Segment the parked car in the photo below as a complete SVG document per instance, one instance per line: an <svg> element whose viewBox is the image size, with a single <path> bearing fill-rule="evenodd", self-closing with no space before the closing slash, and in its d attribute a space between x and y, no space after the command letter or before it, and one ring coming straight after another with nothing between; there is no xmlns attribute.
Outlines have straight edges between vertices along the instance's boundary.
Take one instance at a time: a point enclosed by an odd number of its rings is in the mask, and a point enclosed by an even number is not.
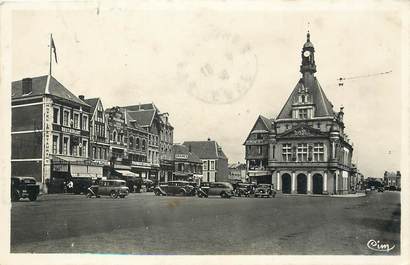
<svg viewBox="0 0 410 265"><path fill-rule="evenodd" d="M100 180L97 185L93 185L88 189L92 189L87 192L86 196L89 197L95 196L98 197L102 195L110 196L112 198L118 198L116 197L125 198L129 193L129 189L126 185L126 181L122 180Z"/></svg>
<svg viewBox="0 0 410 265"><path fill-rule="evenodd" d="M276 191L274 191L271 184L258 184L256 188L254 193L254 197L270 197L274 198L276 194Z"/></svg>
<svg viewBox="0 0 410 265"><path fill-rule="evenodd" d="M12 177L11 180L11 200L13 201L17 201L21 199L22 198L29 198L30 201L34 201L37 199L39 192L39 186L36 181L35 178L31 177Z"/></svg>
<svg viewBox="0 0 410 265"><path fill-rule="evenodd" d="M93 183L92 178L86 177L75 177L71 178L71 180L73 183L73 185L72 192L76 194L82 194L80 193L86 194L88 190L89 187L92 186Z"/></svg>
<svg viewBox="0 0 410 265"><path fill-rule="evenodd" d="M170 181L166 183L159 183L159 185L158 186L154 188L154 194L158 196L178 195L183 196L194 196L196 193L196 189L192 186L190 182L184 181Z"/></svg>
<svg viewBox="0 0 410 265"><path fill-rule="evenodd" d="M385 190L383 186L381 186L377 188L377 191L380 192L384 192L384 190Z"/></svg>
<svg viewBox="0 0 410 265"><path fill-rule="evenodd" d="M248 197L252 194L253 194L254 189L253 188L253 184L247 183L238 183L235 190L234 191L234 195L238 197L239 197L243 196Z"/></svg>
<svg viewBox="0 0 410 265"><path fill-rule="evenodd" d="M200 197L215 196L219 196L222 198L229 198L233 196L234 196L233 188L231 184L227 182L205 182L200 185L198 193L199 198Z"/></svg>

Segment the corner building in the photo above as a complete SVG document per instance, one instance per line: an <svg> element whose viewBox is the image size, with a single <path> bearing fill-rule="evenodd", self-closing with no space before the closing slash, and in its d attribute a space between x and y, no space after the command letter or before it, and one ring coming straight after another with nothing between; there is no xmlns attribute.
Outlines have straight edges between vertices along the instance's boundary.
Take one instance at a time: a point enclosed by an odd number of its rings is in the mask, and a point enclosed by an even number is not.
<svg viewBox="0 0 410 265"><path fill-rule="evenodd" d="M353 173L352 160L353 147L345 133L345 126L343 120L343 108L338 112L334 112L332 104L326 96L316 77L315 51L308 32L306 41L301 52L302 62L300 68L302 75L276 119L271 119L259 116L244 144L246 148L247 174L251 181L259 183L272 183L278 192L306 194L341 194L348 193L350 189L350 178Z"/></svg>

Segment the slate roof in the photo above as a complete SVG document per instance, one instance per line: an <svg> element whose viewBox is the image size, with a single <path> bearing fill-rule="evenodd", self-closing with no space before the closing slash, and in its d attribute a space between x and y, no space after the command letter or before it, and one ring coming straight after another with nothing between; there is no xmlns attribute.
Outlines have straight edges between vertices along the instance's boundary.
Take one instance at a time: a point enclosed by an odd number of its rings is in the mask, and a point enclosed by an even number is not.
<svg viewBox="0 0 410 265"><path fill-rule="evenodd" d="M91 99L86 99L84 100L87 104L91 106L91 111L89 111L93 114L97 105L97 104L99 100L99 98L89 98Z"/></svg>
<svg viewBox="0 0 410 265"><path fill-rule="evenodd" d="M130 111L147 110L157 110L159 111L157 107L153 104L155 103L147 103L145 104L140 104L127 106L123 107Z"/></svg>
<svg viewBox="0 0 410 265"><path fill-rule="evenodd" d="M270 119L265 117L261 115L259 115L259 116L264 123L268 130L271 130L272 129L272 125L273 119Z"/></svg>
<svg viewBox="0 0 410 265"><path fill-rule="evenodd" d="M175 161L175 154L183 154L188 155L188 159L186 159L190 162L201 163L202 165L202 160L194 153L193 152L189 152L189 148L186 146L182 144L174 144L172 147L173 158Z"/></svg>
<svg viewBox="0 0 410 265"><path fill-rule="evenodd" d="M37 96L46 94L45 91L46 91L47 81L48 75L36 77L32 77L32 92L27 95L23 95L22 86L22 80L14 81L12 83L12 99L27 97ZM51 76L50 80L49 89L49 94L60 98L75 102L79 104L88 106L88 104L79 98L71 92L52 76Z"/></svg>
<svg viewBox="0 0 410 265"><path fill-rule="evenodd" d="M151 126L153 119L155 115L156 110L150 109L152 110L145 110L133 111L129 110L126 106L127 110L127 113L130 117L131 119L136 121L141 127Z"/></svg>
<svg viewBox="0 0 410 265"><path fill-rule="evenodd" d="M216 141L210 141L212 140L207 141L187 141L182 144L188 147L191 146L191 151L196 154L199 158L204 159L217 159L221 158L223 159L227 159L226 155L224 153L220 147L218 151L219 146Z"/></svg>
<svg viewBox="0 0 410 265"><path fill-rule="evenodd" d="M318 81L316 77L312 76L309 78L301 78L296 85L288 99L282 109L277 118L278 119L288 119L292 118L292 105L294 101L298 94L299 89L303 86L307 87L310 94L312 98L313 103L316 109L315 112L315 117L330 116L334 116L333 106L326 96Z"/></svg>

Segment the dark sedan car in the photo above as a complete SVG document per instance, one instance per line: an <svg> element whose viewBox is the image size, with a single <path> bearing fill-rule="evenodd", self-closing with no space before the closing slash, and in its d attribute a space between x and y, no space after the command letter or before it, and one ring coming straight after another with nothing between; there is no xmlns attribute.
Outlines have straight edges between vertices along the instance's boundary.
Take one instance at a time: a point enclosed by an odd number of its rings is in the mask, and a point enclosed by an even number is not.
<svg viewBox="0 0 410 265"><path fill-rule="evenodd" d="M29 198L30 201L34 201L36 200L39 193L39 186L36 182L36 179L32 177L12 177L11 180L11 200L13 201L17 201L21 199L22 198Z"/></svg>
<svg viewBox="0 0 410 265"><path fill-rule="evenodd" d="M192 186L190 182L184 181L170 181L166 183L160 183L156 188L155 186L154 191L155 195L160 196L176 195L183 196L194 196L196 193L196 189Z"/></svg>
<svg viewBox="0 0 410 265"><path fill-rule="evenodd" d="M227 182L202 182L197 192L199 197L218 196L222 198L229 198L233 196L234 195L233 190L233 188L231 184Z"/></svg>
<svg viewBox="0 0 410 265"><path fill-rule="evenodd" d="M266 198L273 197L271 198L275 197L276 193L276 191L274 191L272 185L270 184L258 184L255 190L254 197L268 197Z"/></svg>
<svg viewBox="0 0 410 265"><path fill-rule="evenodd" d="M239 197L243 196L248 197L253 194L253 184L249 183L238 183L234 191L235 196Z"/></svg>

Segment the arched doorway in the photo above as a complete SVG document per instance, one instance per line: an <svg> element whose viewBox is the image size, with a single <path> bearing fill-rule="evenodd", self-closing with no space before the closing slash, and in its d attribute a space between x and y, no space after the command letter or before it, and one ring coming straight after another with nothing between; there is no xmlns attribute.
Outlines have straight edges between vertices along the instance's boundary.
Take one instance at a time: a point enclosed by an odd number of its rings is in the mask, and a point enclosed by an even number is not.
<svg viewBox="0 0 410 265"><path fill-rule="evenodd" d="M306 194L307 192L307 176L304 174L299 174L297 177L297 193L300 194Z"/></svg>
<svg viewBox="0 0 410 265"><path fill-rule="evenodd" d="M287 193L290 194L291 192L291 176L288 174L286 173L282 175L282 191L283 193Z"/></svg>
<svg viewBox="0 0 410 265"><path fill-rule="evenodd" d="M313 194L322 194L323 192L323 176L320 174L316 174L314 175L313 176Z"/></svg>

